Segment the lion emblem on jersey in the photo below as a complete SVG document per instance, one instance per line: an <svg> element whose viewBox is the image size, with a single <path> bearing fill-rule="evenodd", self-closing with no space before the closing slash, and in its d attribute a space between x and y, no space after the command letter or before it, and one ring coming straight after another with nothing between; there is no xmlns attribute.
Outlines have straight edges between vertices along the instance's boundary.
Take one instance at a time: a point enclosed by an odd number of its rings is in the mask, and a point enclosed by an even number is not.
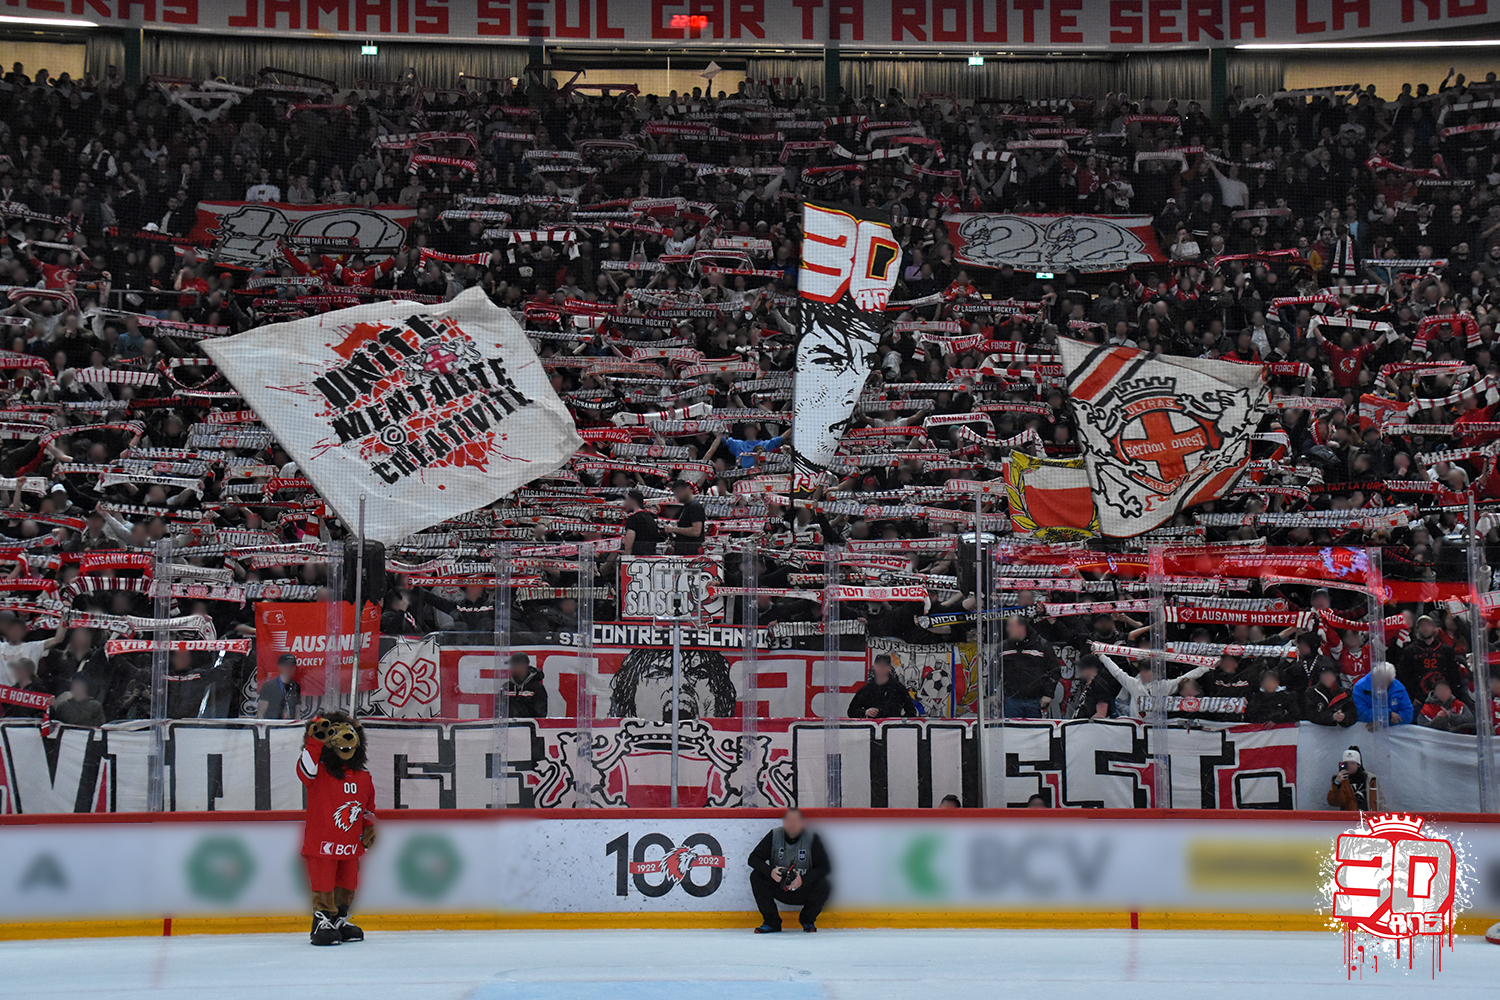
<svg viewBox="0 0 1500 1000"><path fill-rule="evenodd" d="M344 803L335 810L332 818L335 825L342 831L348 831L353 829L363 813L363 808L359 802L350 800Z"/></svg>

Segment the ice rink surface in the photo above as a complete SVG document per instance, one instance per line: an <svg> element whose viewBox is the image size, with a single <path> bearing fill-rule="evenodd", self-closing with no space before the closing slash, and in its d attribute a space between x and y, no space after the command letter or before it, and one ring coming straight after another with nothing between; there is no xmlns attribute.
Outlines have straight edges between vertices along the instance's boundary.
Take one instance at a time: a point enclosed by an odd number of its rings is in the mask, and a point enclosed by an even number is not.
<svg viewBox="0 0 1500 1000"><path fill-rule="evenodd" d="M1384 967L1350 983L1342 970L1342 939L1335 933L1136 931L834 930L758 937L748 930L372 932L364 943L313 949L302 934L0 942L0 996L27 997L252 1000L277 997L346 996L369 1000L747 1000L752 997L779 1000L950 1000L991 986L1021 997L1159 1000L1185 984L1211 987L1215 1000L1400 995L1399 991L1438 991L1451 1000L1496 996L1500 973L1500 949L1477 937L1459 938L1434 981L1424 950L1413 972Z"/></svg>

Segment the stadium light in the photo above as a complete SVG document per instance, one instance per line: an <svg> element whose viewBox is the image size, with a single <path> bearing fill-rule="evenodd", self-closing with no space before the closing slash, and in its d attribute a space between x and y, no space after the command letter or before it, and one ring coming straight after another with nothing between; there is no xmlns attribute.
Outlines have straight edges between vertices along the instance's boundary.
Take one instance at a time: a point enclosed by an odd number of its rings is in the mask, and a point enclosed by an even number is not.
<svg viewBox="0 0 1500 1000"><path fill-rule="evenodd" d="M375 44L366 43L361 45L361 55L366 56L374 56L378 55L378 46Z"/></svg>
<svg viewBox="0 0 1500 1000"><path fill-rule="evenodd" d="M984 65L984 57L980 55L971 55L968 59L968 66L980 66Z"/></svg>
<svg viewBox="0 0 1500 1000"><path fill-rule="evenodd" d="M97 23L82 19L60 18L36 18L0 15L0 25L13 25L29 27L98 28Z"/></svg>
<svg viewBox="0 0 1500 1000"><path fill-rule="evenodd" d="M1472 48L1500 46L1500 39L1494 40L1415 40L1269 43L1243 43L1233 46L1238 50L1269 51L1312 50L1369 50L1435 48Z"/></svg>

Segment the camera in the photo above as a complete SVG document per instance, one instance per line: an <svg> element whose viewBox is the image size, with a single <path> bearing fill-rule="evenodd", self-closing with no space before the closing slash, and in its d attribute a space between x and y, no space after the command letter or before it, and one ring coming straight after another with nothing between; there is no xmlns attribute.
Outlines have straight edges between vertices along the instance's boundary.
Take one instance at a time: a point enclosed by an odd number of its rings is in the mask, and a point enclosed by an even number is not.
<svg viewBox="0 0 1500 1000"><path fill-rule="evenodd" d="M799 875L796 869L788 867L783 868L778 882L779 886L785 890L790 890L792 884Z"/></svg>

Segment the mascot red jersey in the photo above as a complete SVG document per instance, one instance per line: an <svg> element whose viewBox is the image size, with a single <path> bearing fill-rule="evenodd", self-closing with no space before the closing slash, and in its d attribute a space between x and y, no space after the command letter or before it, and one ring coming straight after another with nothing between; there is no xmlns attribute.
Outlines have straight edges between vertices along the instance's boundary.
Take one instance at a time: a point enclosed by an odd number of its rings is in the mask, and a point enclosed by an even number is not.
<svg viewBox="0 0 1500 1000"><path fill-rule="evenodd" d="M306 788L307 808L302 852L308 868L314 913L310 939L313 945L330 945L363 940L363 931L347 919L358 882L359 857L375 842L373 782L366 768L366 749L362 727L346 713L332 711L312 720L308 727L304 747L297 764L297 775Z"/></svg>

